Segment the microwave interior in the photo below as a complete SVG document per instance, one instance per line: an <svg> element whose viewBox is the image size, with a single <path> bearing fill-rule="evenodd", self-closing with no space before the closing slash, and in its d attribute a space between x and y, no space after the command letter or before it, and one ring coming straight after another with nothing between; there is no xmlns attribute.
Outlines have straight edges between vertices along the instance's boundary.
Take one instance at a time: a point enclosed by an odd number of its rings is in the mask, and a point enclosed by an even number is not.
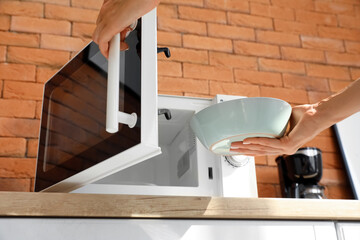
<svg viewBox="0 0 360 240"><path fill-rule="evenodd" d="M145 161L125 169L96 182L96 184L136 185L165 186L197 187L199 183L198 176L198 165L196 141L195 136L190 127L189 123L195 111L190 110L172 109L168 109L171 114L171 119L166 119L165 115L160 115L158 121L159 139L159 143L162 153Z"/></svg>

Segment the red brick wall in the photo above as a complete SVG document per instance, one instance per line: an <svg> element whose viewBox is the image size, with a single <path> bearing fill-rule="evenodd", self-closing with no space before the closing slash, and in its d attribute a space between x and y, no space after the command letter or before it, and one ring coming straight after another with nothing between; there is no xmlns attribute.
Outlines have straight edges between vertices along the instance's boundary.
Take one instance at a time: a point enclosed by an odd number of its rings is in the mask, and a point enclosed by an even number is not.
<svg viewBox="0 0 360 240"><path fill-rule="evenodd" d="M360 0L163 0L158 9L158 44L170 47L172 52L171 60L159 55L159 93L189 96L212 97L216 94L274 97L283 99L293 104L313 103L341 89L360 76ZM85 45L91 37L96 19L102 0L44 0L12 1L0 0L0 190L30 191L34 179L40 111L43 83L77 51ZM306 145L320 148L323 152L324 172L321 184L326 185L326 193L329 198L352 198L336 141L332 129L327 129ZM277 169L273 156L256 158L259 193L260 197L280 197L280 190Z"/></svg>

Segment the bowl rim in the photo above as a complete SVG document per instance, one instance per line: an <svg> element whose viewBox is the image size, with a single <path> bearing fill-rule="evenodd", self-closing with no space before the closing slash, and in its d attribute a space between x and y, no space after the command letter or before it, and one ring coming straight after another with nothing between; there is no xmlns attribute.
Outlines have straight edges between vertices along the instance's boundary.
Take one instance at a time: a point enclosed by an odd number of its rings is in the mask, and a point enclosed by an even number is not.
<svg viewBox="0 0 360 240"><path fill-rule="evenodd" d="M194 116L195 116L200 113L212 108L219 105L220 104L227 104L231 102L240 101L244 101L256 99L262 99L273 100L281 102L291 108L291 104L286 101L282 99L271 97L244 97L242 98L234 99L217 103L211 105L205 108L194 114ZM248 100L245 100L246 99Z"/></svg>

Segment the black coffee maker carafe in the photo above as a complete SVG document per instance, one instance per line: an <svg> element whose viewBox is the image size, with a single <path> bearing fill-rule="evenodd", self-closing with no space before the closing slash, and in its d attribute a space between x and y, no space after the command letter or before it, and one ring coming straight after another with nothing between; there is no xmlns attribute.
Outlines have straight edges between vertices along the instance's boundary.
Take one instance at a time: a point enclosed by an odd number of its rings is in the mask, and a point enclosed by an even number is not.
<svg viewBox="0 0 360 240"><path fill-rule="evenodd" d="M300 148L295 154L291 155L285 155L277 157L276 160L278 166L280 182L282 192L282 196L288 198L311 198L320 199L325 198L324 193L324 187L319 185L318 184L322 176L322 154L321 149L309 147L304 148Z"/></svg>

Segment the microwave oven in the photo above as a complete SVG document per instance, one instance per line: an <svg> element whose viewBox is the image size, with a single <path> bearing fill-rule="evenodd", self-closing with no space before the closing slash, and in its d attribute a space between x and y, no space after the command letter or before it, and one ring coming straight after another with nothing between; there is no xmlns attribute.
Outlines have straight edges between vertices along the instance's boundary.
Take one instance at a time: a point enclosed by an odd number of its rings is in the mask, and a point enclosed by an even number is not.
<svg viewBox="0 0 360 240"><path fill-rule="evenodd" d="M232 197L257 197L257 189L254 157L238 156L231 159L211 153L197 140L189 125L189 121L195 113L211 105L223 101L231 100L240 96L217 95L214 99L193 98L174 96L162 96L157 94L157 69L156 10L153 10L138 20L137 26L126 39L129 49L120 53L119 60L119 83L114 85L108 84L108 62L101 54L96 44L92 41L51 78L45 83L41 121L35 187L35 191L89 193L158 195L227 196ZM127 115L136 115L136 121L131 126L120 123L117 130L110 133L106 130L108 90L115 87L118 91L118 111Z"/></svg>

